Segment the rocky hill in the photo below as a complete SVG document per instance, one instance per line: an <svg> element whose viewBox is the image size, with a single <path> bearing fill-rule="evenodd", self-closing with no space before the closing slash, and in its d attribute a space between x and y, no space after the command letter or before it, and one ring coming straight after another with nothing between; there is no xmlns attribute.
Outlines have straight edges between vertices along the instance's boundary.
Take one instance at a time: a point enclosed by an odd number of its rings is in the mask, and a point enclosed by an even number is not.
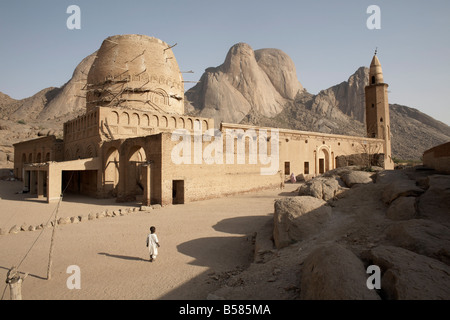
<svg viewBox="0 0 450 320"><path fill-rule="evenodd" d="M248 44L238 43L230 49L223 64L215 68L208 68L200 79L200 83L186 92L186 102L185 107L187 112L204 117L214 118L217 125L222 121L234 123L240 122L250 111L254 111L263 116L272 117L280 113L287 102L292 101L298 93L303 91L303 87L297 79L295 66L289 56L277 49L265 49L254 51Z"/></svg>
<svg viewBox="0 0 450 320"><path fill-rule="evenodd" d="M79 113L85 111L85 92L83 89L87 82L87 74L95 58L95 52L87 57L76 67L70 80L60 88L46 88L31 97L21 100L14 100L5 95L0 96L0 115L3 119L7 118L14 121L22 121L28 123L36 121L40 122L53 120L62 117L67 116L70 118Z"/></svg>

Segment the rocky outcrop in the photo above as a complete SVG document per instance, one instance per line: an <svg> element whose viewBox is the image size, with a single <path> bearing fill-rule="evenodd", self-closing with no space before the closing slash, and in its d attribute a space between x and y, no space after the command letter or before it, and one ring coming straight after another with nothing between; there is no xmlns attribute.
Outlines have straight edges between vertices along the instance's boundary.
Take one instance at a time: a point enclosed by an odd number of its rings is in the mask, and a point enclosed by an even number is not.
<svg viewBox="0 0 450 320"><path fill-rule="evenodd" d="M342 181L340 178L330 177L318 177L308 181L303 185L299 189L299 196L310 196L327 201L331 200L338 196L344 190Z"/></svg>
<svg viewBox="0 0 450 320"><path fill-rule="evenodd" d="M406 176L401 176L397 175L397 178L384 185L385 187L382 193L382 200L387 204L391 204L395 200L400 197L413 196L417 196L423 193L424 191L423 189L417 186L415 181L407 178Z"/></svg>
<svg viewBox="0 0 450 320"><path fill-rule="evenodd" d="M321 231L331 216L331 209L325 201L311 196L298 197L282 199L275 202L274 209L274 220L273 237L276 248L281 248L285 247L296 241L303 240Z"/></svg>
<svg viewBox="0 0 450 320"><path fill-rule="evenodd" d="M288 55L279 49L261 49L255 51L255 58L259 66L267 75L276 91L285 99L294 100L298 94L304 90L303 87L297 78L296 68L294 63Z"/></svg>
<svg viewBox="0 0 450 320"><path fill-rule="evenodd" d="M450 219L447 193L450 189L450 176L417 167L412 169L389 171L378 171L373 182L356 184L351 188L347 188L342 195L328 202L311 196L297 196L276 201L274 208L273 233L271 238L266 225L259 236L255 261L248 269L229 281L216 294L227 299L268 299L268 292L277 292L277 299L346 299L421 300L450 299ZM334 169L319 177L323 179L336 179L358 171L359 166ZM398 186L407 186L408 193L400 192L394 199L382 200L388 185L395 185L394 190L400 190ZM369 279L380 284L380 288L370 289ZM369 266L378 267L379 273L370 273ZM268 242L273 238L273 248ZM380 277L376 281L372 276Z"/></svg>
<svg viewBox="0 0 450 320"><path fill-rule="evenodd" d="M75 69L71 79L59 89L57 93L44 107L37 117L39 120L43 120L57 118L64 115L76 114L85 110L86 106L86 93L87 75L96 57L96 51L94 53L88 56L81 61Z"/></svg>
<svg viewBox="0 0 450 320"><path fill-rule="evenodd" d="M344 114L353 118L362 123L365 121L365 109L364 102L365 86L368 85L369 69L361 66L354 74L350 76L348 80L320 92L315 97L312 104L312 110L329 118L335 118L340 117Z"/></svg>
<svg viewBox="0 0 450 320"><path fill-rule="evenodd" d="M303 88L297 78L295 67L290 57L280 50L276 49L263 49L255 51L246 43L238 43L230 49L223 64L219 67L206 69L198 84L186 92L187 105L186 109L200 116L214 118L217 125L223 122L239 123L252 109L259 114L269 117L273 117L282 111L287 101L294 99Z"/></svg>
<svg viewBox="0 0 450 320"><path fill-rule="evenodd" d="M373 178L372 178L374 174L373 172L359 171L351 171L342 175L342 180L345 182L346 186L350 188L356 185L361 184L373 183Z"/></svg>
<svg viewBox="0 0 450 320"><path fill-rule="evenodd" d="M414 252L420 254L436 259L450 266L450 228L444 225L429 220L421 219L412 219L407 221L402 221L389 227L386 232L387 238L395 245Z"/></svg>
<svg viewBox="0 0 450 320"><path fill-rule="evenodd" d="M16 120L22 120L27 123L34 120L48 120L60 117L66 115L73 115L85 110L86 104L86 91L85 89L87 81L87 74L92 64L95 59L96 53L93 53L81 61L74 71L71 79L60 88L48 88L41 91L37 94L29 98L16 102L17 108L9 115L9 119Z"/></svg>
<svg viewBox="0 0 450 320"><path fill-rule="evenodd" d="M418 213L420 217L430 219L450 226L450 175L432 175L427 178L426 184L428 187L427 191L418 199Z"/></svg>
<svg viewBox="0 0 450 320"><path fill-rule="evenodd" d="M367 277L366 270L362 262L356 255L346 248L336 243L321 246L313 251L305 260L302 267L300 299L305 300L379 300L380 298L374 290L370 290L366 285Z"/></svg>
<svg viewBox="0 0 450 320"><path fill-rule="evenodd" d="M444 263L399 247L389 246L379 246L363 254L363 257L371 264L379 266L383 272L381 280L381 286L385 298L395 300L446 300L450 299L450 267Z"/></svg>
<svg viewBox="0 0 450 320"><path fill-rule="evenodd" d="M399 197L392 202L387 211L386 214L387 217L392 220L406 220L413 219L416 215L416 210L415 205L416 201L416 197Z"/></svg>

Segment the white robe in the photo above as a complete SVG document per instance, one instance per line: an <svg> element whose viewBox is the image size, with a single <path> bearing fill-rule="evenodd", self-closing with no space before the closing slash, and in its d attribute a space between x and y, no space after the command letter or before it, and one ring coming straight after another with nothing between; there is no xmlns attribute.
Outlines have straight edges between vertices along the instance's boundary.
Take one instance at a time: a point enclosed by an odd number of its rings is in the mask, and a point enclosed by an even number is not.
<svg viewBox="0 0 450 320"><path fill-rule="evenodd" d="M158 254L158 248L157 243L159 242L156 234L154 232L153 234L149 234L147 238L147 243L149 250L149 254L155 258Z"/></svg>

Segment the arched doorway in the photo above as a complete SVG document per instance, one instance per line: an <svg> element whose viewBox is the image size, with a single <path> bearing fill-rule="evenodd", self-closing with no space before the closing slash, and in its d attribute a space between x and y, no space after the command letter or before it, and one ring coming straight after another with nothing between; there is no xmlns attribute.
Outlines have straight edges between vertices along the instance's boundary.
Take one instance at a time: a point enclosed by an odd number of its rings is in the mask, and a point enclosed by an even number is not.
<svg viewBox="0 0 450 320"><path fill-rule="evenodd" d="M330 170L330 153L327 146L323 146L321 147L320 147L317 153L318 157L318 168L319 174L322 174Z"/></svg>
<svg viewBox="0 0 450 320"><path fill-rule="evenodd" d="M104 184L105 190L109 196L117 197L117 188L119 180L119 153L116 147L111 147L106 154L106 158L104 170Z"/></svg>
<svg viewBox="0 0 450 320"><path fill-rule="evenodd" d="M142 195L144 188L144 180L142 174L141 165L147 162L145 151L142 147L138 145L131 148L128 154L126 166L125 184L126 188L126 193L130 195Z"/></svg>

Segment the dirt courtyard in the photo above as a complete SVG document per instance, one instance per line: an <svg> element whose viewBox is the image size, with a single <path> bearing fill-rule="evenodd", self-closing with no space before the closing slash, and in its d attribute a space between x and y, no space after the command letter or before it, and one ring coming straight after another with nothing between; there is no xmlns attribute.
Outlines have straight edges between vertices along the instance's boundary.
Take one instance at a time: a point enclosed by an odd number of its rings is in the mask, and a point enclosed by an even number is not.
<svg viewBox="0 0 450 320"><path fill-rule="evenodd" d="M0 235L0 277L3 283L10 268L25 259L20 266L19 271L30 273L23 283L22 292L23 299L88 300L117 299L206 299L209 293L219 288L217 277L224 273L243 269L251 263L253 258L252 236L272 217L274 199L290 195L299 185L286 184L285 189L269 190L222 198L165 207L148 211L138 211L115 217L108 217L58 226L55 239L52 279L46 280L52 228L46 228L27 256L27 252L42 231L21 231L16 234ZM14 225L46 223L57 204L47 204L17 193L21 188L21 183L16 181L0 181L0 227L7 231ZM68 194L60 205L59 216L68 217L121 208L136 208L136 204L117 204L113 199L97 200ZM148 261L148 251L145 245L146 236L151 225L155 225L161 246L157 260L152 263ZM73 265L79 266L81 275L81 289L68 289L67 282L72 273L67 273L67 268ZM0 288L5 300L10 299L9 290L4 284Z"/></svg>

